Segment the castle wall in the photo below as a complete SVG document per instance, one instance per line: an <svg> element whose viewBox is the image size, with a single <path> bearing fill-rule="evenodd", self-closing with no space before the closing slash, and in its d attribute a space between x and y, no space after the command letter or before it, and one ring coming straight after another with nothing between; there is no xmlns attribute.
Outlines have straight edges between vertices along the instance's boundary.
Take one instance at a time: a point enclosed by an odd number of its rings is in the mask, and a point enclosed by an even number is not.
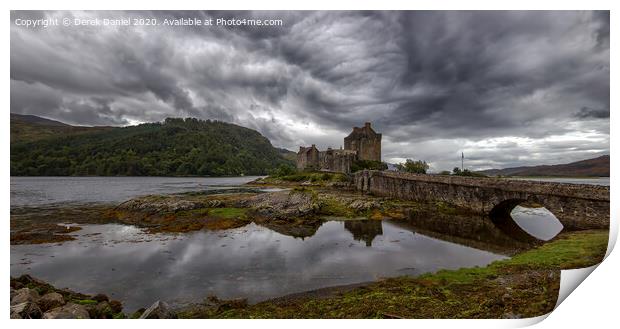
<svg viewBox="0 0 620 329"><path fill-rule="evenodd" d="M357 157L357 153L353 151L341 150L335 150L329 149L326 151L319 152L319 160L320 170L335 171L337 172L350 173L350 168L353 163Z"/></svg>
<svg viewBox="0 0 620 329"><path fill-rule="evenodd" d="M314 145L308 148L301 147L297 155L297 160L296 162L298 170L315 170L320 167L319 156L319 152Z"/></svg>

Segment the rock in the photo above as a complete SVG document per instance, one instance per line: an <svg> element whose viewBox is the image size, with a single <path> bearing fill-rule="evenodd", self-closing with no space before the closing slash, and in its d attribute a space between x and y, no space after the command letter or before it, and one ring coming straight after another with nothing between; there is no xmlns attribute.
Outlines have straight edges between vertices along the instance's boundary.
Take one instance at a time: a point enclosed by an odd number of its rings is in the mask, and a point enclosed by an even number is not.
<svg viewBox="0 0 620 329"><path fill-rule="evenodd" d="M519 319L523 317L519 314L517 314L510 312L506 312L508 313L503 314L502 318L505 319Z"/></svg>
<svg viewBox="0 0 620 329"><path fill-rule="evenodd" d="M48 293L43 296L39 299L38 304L43 312L64 305L65 303L63 296L61 294L54 292L50 293Z"/></svg>
<svg viewBox="0 0 620 329"><path fill-rule="evenodd" d="M17 290L15 294L11 300L10 304L13 305L22 304L20 303L29 302L35 303L39 300L39 296L38 292L32 289L26 288L22 288L18 290Z"/></svg>
<svg viewBox="0 0 620 329"><path fill-rule="evenodd" d="M511 300L512 302L512 296L508 293L506 293L502 295L501 300L504 304L506 304L510 302Z"/></svg>
<svg viewBox="0 0 620 329"><path fill-rule="evenodd" d="M123 307L121 302L117 300L111 300L113 301L109 301L109 304L112 309L113 312L115 313L119 313L122 311Z"/></svg>
<svg viewBox="0 0 620 329"><path fill-rule="evenodd" d="M144 308L140 308L132 314L131 314L130 318L132 319L136 319L140 318L140 316L147 310Z"/></svg>
<svg viewBox="0 0 620 329"><path fill-rule="evenodd" d="M282 192L263 193L248 199L248 206L255 208L258 214L273 219L282 219L286 220L294 218L312 215L320 209L320 204L313 200L312 193L300 191L280 191Z"/></svg>
<svg viewBox="0 0 620 329"><path fill-rule="evenodd" d="M374 201L360 200L355 200L348 206L351 208L358 211L363 211L365 210L379 208L380 204L379 203Z"/></svg>
<svg viewBox="0 0 620 329"><path fill-rule="evenodd" d="M123 210L136 211L150 214L154 214L168 212L176 212L186 210L191 210L205 207L205 203L197 201L184 200L178 197L165 197L154 195L148 196L132 199L122 203L115 208L118 210Z"/></svg>
<svg viewBox="0 0 620 329"><path fill-rule="evenodd" d="M34 319L40 319L42 315L41 309L33 302L28 301L14 305L12 305L10 310L11 312L11 318Z"/></svg>
<svg viewBox="0 0 620 329"><path fill-rule="evenodd" d="M33 283L39 285L47 285L47 283L41 280L35 278L27 274L24 274L17 278L16 281L19 282L25 286L31 283Z"/></svg>
<svg viewBox="0 0 620 329"><path fill-rule="evenodd" d="M16 280L11 280L11 288L12 288L17 290L23 288L25 285L22 283Z"/></svg>
<svg viewBox="0 0 620 329"><path fill-rule="evenodd" d="M239 299L226 300L220 301L220 303L218 307L218 311L223 311L233 309L237 309L244 308L248 305L247 300L248 299L241 298L237 298Z"/></svg>
<svg viewBox="0 0 620 329"><path fill-rule="evenodd" d="M172 311L166 303L161 301L157 301L146 310L140 317L140 319L173 319L177 318L176 313Z"/></svg>
<svg viewBox="0 0 620 329"><path fill-rule="evenodd" d="M207 204L209 208L215 208L222 207L223 205L222 201L218 200L209 200Z"/></svg>
<svg viewBox="0 0 620 329"><path fill-rule="evenodd" d="M91 319L104 319L113 318L113 317L115 313L110 305L107 301L103 301L95 305L90 305L86 307L87 310Z"/></svg>
<svg viewBox="0 0 620 329"><path fill-rule="evenodd" d="M61 307L57 307L48 311L43 314L43 319L88 319L90 318L89 314L87 310L84 306L72 303L68 303Z"/></svg>
<svg viewBox="0 0 620 329"><path fill-rule="evenodd" d="M91 298L94 300L98 302L109 301L109 297L104 294L98 294Z"/></svg>

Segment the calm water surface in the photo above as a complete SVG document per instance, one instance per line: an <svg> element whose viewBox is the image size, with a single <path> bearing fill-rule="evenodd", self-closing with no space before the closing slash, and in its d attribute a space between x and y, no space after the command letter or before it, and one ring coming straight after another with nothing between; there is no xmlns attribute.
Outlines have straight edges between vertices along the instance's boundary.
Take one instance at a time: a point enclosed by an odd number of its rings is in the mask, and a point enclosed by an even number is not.
<svg viewBox="0 0 620 329"><path fill-rule="evenodd" d="M246 176L242 177L11 177L11 207L22 206L36 206L60 203L118 203L134 197L152 194L165 194L189 192L231 188L255 180L259 176Z"/></svg>
<svg viewBox="0 0 620 329"><path fill-rule="evenodd" d="M608 177L577 178L552 177L512 177L509 179L516 180L526 180L546 182L567 183L576 184L599 185L606 186L610 186L610 178Z"/></svg>
<svg viewBox="0 0 620 329"><path fill-rule="evenodd" d="M11 246L11 276L27 273L48 281L58 287L67 287L83 293L105 293L124 302L128 311L147 306L159 299L178 304L199 301L212 293L222 298L244 297L253 302L269 298L323 287L369 281L384 277L403 275L416 275L441 269L457 269L462 267L483 266L504 256L429 237L387 221L327 221L312 236L304 239L289 237L253 223L238 229L219 231L201 231L185 234L145 234L138 228L113 224L83 226L82 230L74 233L78 239L61 244L23 245Z"/></svg>
<svg viewBox="0 0 620 329"><path fill-rule="evenodd" d="M535 208L525 207L518 205L511 211L511 216L515 223L528 234L540 240L547 241L551 239L561 232L563 228L563 226L557 218L550 211L543 207Z"/></svg>

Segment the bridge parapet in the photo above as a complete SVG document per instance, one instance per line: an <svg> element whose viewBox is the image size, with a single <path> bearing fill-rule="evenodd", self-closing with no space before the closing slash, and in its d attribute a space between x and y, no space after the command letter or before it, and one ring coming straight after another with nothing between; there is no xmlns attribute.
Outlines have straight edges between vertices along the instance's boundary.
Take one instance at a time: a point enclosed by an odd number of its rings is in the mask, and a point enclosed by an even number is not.
<svg viewBox="0 0 620 329"><path fill-rule="evenodd" d="M572 184L491 178L485 178L416 174L382 171L361 171L354 175L354 184L357 189L366 193L403 199L430 202L441 201L484 214L489 214L493 211L511 211L514 206L523 201L532 201L543 205L555 215L567 229L607 228L609 224L609 187L579 184Z"/></svg>

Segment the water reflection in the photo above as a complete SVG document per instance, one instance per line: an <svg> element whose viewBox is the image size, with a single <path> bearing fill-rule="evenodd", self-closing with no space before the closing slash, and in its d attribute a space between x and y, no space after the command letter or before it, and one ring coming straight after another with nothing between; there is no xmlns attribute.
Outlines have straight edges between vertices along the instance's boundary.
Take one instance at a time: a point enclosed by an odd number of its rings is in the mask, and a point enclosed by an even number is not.
<svg viewBox="0 0 620 329"><path fill-rule="evenodd" d="M531 205L529 206L517 205L511 212L511 217L519 227L532 236L540 240L547 241L553 238L563 230L563 226L555 216L550 211L543 207Z"/></svg>
<svg viewBox="0 0 620 329"><path fill-rule="evenodd" d="M376 236L383 234L382 225L382 221L368 220L350 220L345 222L344 227L347 230L351 233L356 241L364 241L367 247L372 246L372 242Z"/></svg>
<svg viewBox="0 0 620 329"><path fill-rule="evenodd" d="M408 212L406 220L393 221L394 225L429 236L451 242L478 249L485 250L504 255L512 255L524 250L529 249L538 242L530 238L531 239L521 239L518 235L520 232L505 227L501 227L492 220L485 216L466 214L449 214L427 210L413 209Z"/></svg>
<svg viewBox="0 0 620 329"><path fill-rule="evenodd" d="M28 273L46 280L59 287L67 287L85 293L103 292L123 301L128 311L147 306L159 298L173 303L196 302L212 293L224 298L246 297L252 302L278 296L330 286L375 280L379 278L406 274L415 275L437 270L486 265L505 256L430 237L392 221L328 221L319 226L314 234L302 240L255 224L227 231L202 231L179 235L167 234L149 235L134 227L111 224L101 225L86 225L83 230L74 233L79 239L59 245L29 245L11 246L11 276Z"/></svg>

